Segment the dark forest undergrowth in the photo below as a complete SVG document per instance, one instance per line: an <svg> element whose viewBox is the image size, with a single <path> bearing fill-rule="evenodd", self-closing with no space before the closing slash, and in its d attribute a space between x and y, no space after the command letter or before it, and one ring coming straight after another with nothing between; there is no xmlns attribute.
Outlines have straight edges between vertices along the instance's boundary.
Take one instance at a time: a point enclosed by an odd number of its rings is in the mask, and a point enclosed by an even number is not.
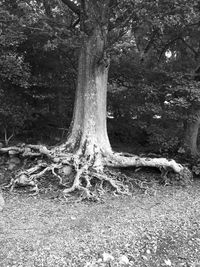
<svg viewBox="0 0 200 267"><path fill-rule="evenodd" d="M102 197L102 202L96 203L85 202L79 203L68 203L64 200L56 198L52 192L42 193L36 197L32 197L24 192L15 191L11 194L4 191L6 206L0 217L0 266L36 267L73 266L81 267L98 266L152 266L183 266L190 267L199 266L200 262L200 181L196 179L190 187L170 186L163 186L156 183L148 184L148 190L143 190L136 186L133 189L132 196L124 197L107 194ZM146 181L156 180L159 173L152 171L134 173L139 177L143 176ZM109 262L102 262L102 253L108 253L113 256L113 260ZM130 262L126 265L119 264L121 255L126 256Z"/></svg>

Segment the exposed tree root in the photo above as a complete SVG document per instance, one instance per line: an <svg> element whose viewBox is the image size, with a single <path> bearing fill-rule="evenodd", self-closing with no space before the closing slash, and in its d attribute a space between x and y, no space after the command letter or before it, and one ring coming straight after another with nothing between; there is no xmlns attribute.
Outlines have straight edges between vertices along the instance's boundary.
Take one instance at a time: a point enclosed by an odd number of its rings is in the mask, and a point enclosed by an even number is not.
<svg viewBox="0 0 200 267"><path fill-rule="evenodd" d="M114 154L108 156L105 161L105 164L108 166L117 167L128 167L132 166L137 167L144 167L149 166L147 167L167 168L165 169L169 168L173 170L174 172L179 173L183 168L183 166L175 161L170 159L171 160L169 160L165 158L155 158L141 157L129 154L127 155L128 154L123 155L122 153L112 153Z"/></svg>
<svg viewBox="0 0 200 267"><path fill-rule="evenodd" d="M120 181L116 179L111 178L113 177L108 177L111 175L101 174L100 174L96 172L92 172L92 175L95 177L100 180L101 184L104 184L102 183L107 182L114 190L117 194L124 194L128 195L129 193L128 187L126 186Z"/></svg>
<svg viewBox="0 0 200 267"><path fill-rule="evenodd" d="M49 149L41 145L29 145L25 146L24 144L20 146L1 148L0 152L7 153L16 152L21 157L42 157L43 159L38 161L36 165L30 168L25 168L15 173L15 178L11 180L10 184L7 186L11 188L11 192L16 186L29 186L34 190L36 194L39 192L38 183L41 177L49 173L57 179L57 183L66 189L63 190L63 195L66 197L72 193L77 191L81 192L80 199L90 199L95 200L98 198L94 190L94 183L98 183L100 192L107 184L116 194L129 194L129 187L121 180L116 178L116 173L109 172L105 170L105 167L128 167L132 166L137 168L140 167L154 167L159 168L162 172L163 177L166 177L168 171L173 171L178 175L178 179L184 184L187 184L192 181L192 177L191 172L180 164L173 160L169 160L165 158L156 158L140 157L125 153L115 153L103 154L96 146L91 150L82 150L79 149L75 154L67 153L62 149L57 148Z"/></svg>
<svg viewBox="0 0 200 267"><path fill-rule="evenodd" d="M51 150L48 150L45 146L41 145L25 145L24 143L19 146L15 146L7 147L0 148L0 152L3 153L8 153L15 152L15 154L20 154L24 157L35 157L39 156L44 155L50 158L51 158Z"/></svg>
<svg viewBox="0 0 200 267"><path fill-rule="evenodd" d="M106 166L117 167L129 167L133 166L137 168L140 167L155 167L161 170L162 176L164 173L165 177L169 171L174 171L177 175L176 179L179 180L186 185L190 183L191 183L193 177L191 171L187 168L176 162L175 160L163 158L157 158L139 157L134 155L128 154L123 155L122 153L113 153L112 155L108 156L105 160L105 164Z"/></svg>

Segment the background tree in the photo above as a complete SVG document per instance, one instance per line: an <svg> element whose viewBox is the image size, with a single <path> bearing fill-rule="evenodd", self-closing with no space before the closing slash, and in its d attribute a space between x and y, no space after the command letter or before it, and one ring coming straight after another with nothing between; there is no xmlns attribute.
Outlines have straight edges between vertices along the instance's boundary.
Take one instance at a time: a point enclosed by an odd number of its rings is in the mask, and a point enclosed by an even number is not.
<svg viewBox="0 0 200 267"><path fill-rule="evenodd" d="M119 54L119 60L113 65L114 75L111 80L116 79L117 83L120 87L122 79L124 84L129 82L129 94L128 100L122 101L130 108L133 101L136 109L140 107L135 114L140 122L148 122L151 126L150 128L146 123L145 128L150 138L150 142L154 141L154 148L156 143L158 147L166 146L167 149L174 145L173 152L177 151L181 143L185 140L185 146L194 156L197 152L196 140L197 134L190 133L197 133L198 125L198 106L197 102L198 96L198 84L193 79L194 74L192 74L197 65L199 38L198 30L199 26L199 9L198 4L195 0L189 3L176 1L166 4L162 2L154 3L149 3L149 10L151 10L151 14L144 10L141 15L141 20L139 26L136 26L129 36L128 46L124 46L123 56ZM136 98L136 87L142 100L143 92L150 101L147 109L147 101L141 101ZM175 98L173 106L163 104L168 98L167 94L172 94L171 99ZM134 86L134 79L137 79L135 73L139 74L139 78L140 85ZM174 128L179 129L179 132L185 132L185 138L179 133L174 132ZM165 132L168 137L174 141L170 144L169 140L165 139ZM149 98L148 93L152 91L153 99ZM147 114L142 119L139 113ZM160 117L160 119L154 120L154 116ZM178 138L173 138L173 131ZM123 50L122 43L119 49ZM136 64L140 66L137 71ZM133 96L131 102L129 95ZM192 97L196 99L194 103ZM159 125L161 120L163 125ZM155 127L155 122L157 126L157 131ZM166 131L170 128L170 132ZM189 13L193 10L192 14Z"/></svg>

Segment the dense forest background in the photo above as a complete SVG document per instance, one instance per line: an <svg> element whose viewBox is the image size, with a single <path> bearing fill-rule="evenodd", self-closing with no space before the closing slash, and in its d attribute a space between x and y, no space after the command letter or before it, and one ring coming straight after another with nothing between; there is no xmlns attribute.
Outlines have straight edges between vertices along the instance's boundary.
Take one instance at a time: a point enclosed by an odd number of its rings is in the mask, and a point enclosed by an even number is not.
<svg viewBox="0 0 200 267"><path fill-rule="evenodd" d="M115 27L115 34L109 38L114 42L110 44L110 62L107 108L108 134L113 148L135 153L146 153L150 152L173 155L186 155L198 156L198 132L200 121L200 69L199 65L200 51L200 25L199 18L200 6L198 1L135 1L132 22L126 25L126 14L119 9L120 15L115 14L119 28ZM56 0L50 1L46 0L40 1L7 0L0 3L0 124L0 137L3 147L21 142L30 143L41 143L53 145L66 138L72 115L77 75L77 69L78 51L80 46L78 30L79 25L74 20L74 14L62 3Z"/></svg>

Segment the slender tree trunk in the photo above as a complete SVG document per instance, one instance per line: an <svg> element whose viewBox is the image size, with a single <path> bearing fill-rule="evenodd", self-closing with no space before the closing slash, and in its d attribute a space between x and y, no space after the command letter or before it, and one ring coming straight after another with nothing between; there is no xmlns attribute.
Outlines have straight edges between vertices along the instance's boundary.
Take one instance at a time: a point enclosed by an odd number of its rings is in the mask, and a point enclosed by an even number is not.
<svg viewBox="0 0 200 267"><path fill-rule="evenodd" d="M107 133L106 111L107 87L108 70L109 64L108 60L104 58L104 47L105 41L102 35L100 28L96 27L92 35L86 38L85 39L82 46L79 59L77 88L76 93L73 118L70 129L67 141L64 145L67 151L74 152L78 151L85 156L87 155L91 155L96 152L107 153L111 152L111 148Z"/></svg>
<svg viewBox="0 0 200 267"><path fill-rule="evenodd" d="M198 154L198 149L197 145L198 135L200 123L200 109L196 110L195 109L192 113L191 119L189 120L187 124L185 136L184 143L184 147L186 151L187 152L188 152L193 156L197 156Z"/></svg>

